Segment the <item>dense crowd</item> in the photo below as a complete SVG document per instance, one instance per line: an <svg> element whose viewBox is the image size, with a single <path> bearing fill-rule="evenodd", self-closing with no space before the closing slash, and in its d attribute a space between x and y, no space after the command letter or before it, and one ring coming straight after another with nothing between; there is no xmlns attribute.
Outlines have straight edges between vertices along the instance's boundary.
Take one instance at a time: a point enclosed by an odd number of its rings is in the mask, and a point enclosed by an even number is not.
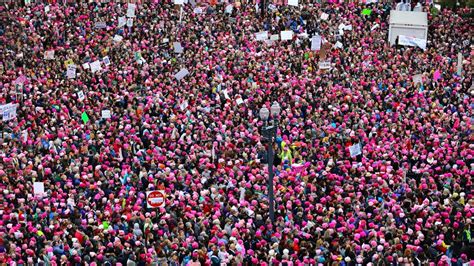
<svg viewBox="0 0 474 266"><path fill-rule="evenodd" d="M472 61L472 20L467 9L432 11L427 7L429 27L427 49L389 45L387 39L390 4L335 3L271 6L263 19L255 4L234 4L231 11L226 4L193 6L195 2L180 7L170 3L138 4L133 22L118 26L119 17L127 15L126 3L49 5L35 4L23 7L0 6L0 104L17 103L17 117L0 123L2 134L0 156L0 264L17 265L280 265L449 265L462 265L474 259L472 238L474 207L472 179L474 172ZM261 132L265 122L258 117L261 106L281 105L275 142L275 223L269 221L267 147ZM257 41L254 34L265 30L272 35L284 30L294 31L293 40ZM146 191L165 190L165 207L147 208ZM323 39L321 50L311 50L311 38L319 34ZM363 154L351 157L349 147L359 143ZM34 193L33 182L44 182L45 194ZM67 71L72 61L77 67L76 77L69 79ZM463 53L462 76L457 75L458 53ZM102 60L101 69L92 74L91 63ZM174 75L185 67L190 73L179 80ZM320 61L330 61L331 69L319 69ZM176 53L174 43L179 41L184 52ZM110 110L111 118L102 118L102 110ZM97 21L107 22L105 28L95 28ZM422 74L422 82L414 83L413 76ZM45 52L54 50L54 56L45 58ZM373 11L362 16L363 9Z"/></svg>

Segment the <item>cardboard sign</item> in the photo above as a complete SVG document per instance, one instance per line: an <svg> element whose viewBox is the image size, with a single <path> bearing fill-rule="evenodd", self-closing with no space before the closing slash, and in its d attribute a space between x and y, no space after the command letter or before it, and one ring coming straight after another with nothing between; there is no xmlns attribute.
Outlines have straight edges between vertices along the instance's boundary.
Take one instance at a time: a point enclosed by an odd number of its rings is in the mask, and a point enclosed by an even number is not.
<svg viewBox="0 0 474 266"><path fill-rule="evenodd" d="M298 0L288 0L288 5L292 6L296 6L297 8L298 4Z"/></svg>
<svg viewBox="0 0 474 266"><path fill-rule="evenodd" d="M55 51L53 50L49 50L51 51L45 51L44 58L44 59L49 60L53 60L55 57Z"/></svg>
<svg viewBox="0 0 474 266"><path fill-rule="evenodd" d="M185 68L181 69L178 73L175 74L175 78L179 81L187 75L189 74L189 71Z"/></svg>
<svg viewBox="0 0 474 266"><path fill-rule="evenodd" d="M126 25L126 17L119 17L118 20L118 28L120 28Z"/></svg>
<svg viewBox="0 0 474 266"><path fill-rule="evenodd" d="M280 36L281 36L281 40L291 40L293 37L293 31L281 31Z"/></svg>
<svg viewBox="0 0 474 266"><path fill-rule="evenodd" d="M102 69L101 68L100 62L98 59L97 61L90 63L90 68L93 74L94 73L98 71Z"/></svg>
<svg viewBox="0 0 474 266"><path fill-rule="evenodd" d="M180 42L173 42L174 52L175 53L183 53L183 47L182 47Z"/></svg>
<svg viewBox="0 0 474 266"><path fill-rule="evenodd" d="M320 50L321 48L321 43L322 41L321 36L317 35L311 38L311 50Z"/></svg>
<svg viewBox="0 0 474 266"><path fill-rule="evenodd" d="M324 13L322 13L320 18L323 20L327 20L329 18L329 14L322 12Z"/></svg>
<svg viewBox="0 0 474 266"><path fill-rule="evenodd" d="M100 29L106 28L106 22L96 22L95 24L95 28Z"/></svg>
<svg viewBox="0 0 474 266"><path fill-rule="evenodd" d="M255 33L256 40L259 41L264 41L268 39L268 33L267 31L263 31L261 32Z"/></svg>
<svg viewBox="0 0 474 266"><path fill-rule="evenodd" d="M350 155L351 157L355 157L361 154L362 152L361 144L359 143L354 145L353 145L349 147Z"/></svg>
<svg viewBox="0 0 474 266"><path fill-rule="evenodd" d="M331 69L331 63L328 61L323 61L319 62L318 67L319 65L319 69Z"/></svg>
<svg viewBox="0 0 474 266"><path fill-rule="evenodd" d="M44 195L45 191L44 184L44 182L34 182L33 187L33 189L34 195L38 195L40 196Z"/></svg>
<svg viewBox="0 0 474 266"><path fill-rule="evenodd" d="M102 110L101 113L103 119L107 119L111 118L111 111L109 110Z"/></svg>
<svg viewBox="0 0 474 266"><path fill-rule="evenodd" d="M76 65L72 64L67 66L67 77L68 79L72 79L76 77L76 67L77 69Z"/></svg>

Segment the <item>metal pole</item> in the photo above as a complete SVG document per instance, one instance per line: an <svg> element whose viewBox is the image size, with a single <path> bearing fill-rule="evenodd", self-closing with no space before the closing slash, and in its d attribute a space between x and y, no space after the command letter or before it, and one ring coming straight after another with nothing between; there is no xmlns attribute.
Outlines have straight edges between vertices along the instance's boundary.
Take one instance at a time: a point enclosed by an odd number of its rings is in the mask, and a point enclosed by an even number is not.
<svg viewBox="0 0 474 266"><path fill-rule="evenodd" d="M268 164L269 176L268 183L269 209L269 213L272 224L275 222L274 209L274 201L273 180L274 175L273 170L273 162L274 158L273 151L273 134L271 134L268 150Z"/></svg>

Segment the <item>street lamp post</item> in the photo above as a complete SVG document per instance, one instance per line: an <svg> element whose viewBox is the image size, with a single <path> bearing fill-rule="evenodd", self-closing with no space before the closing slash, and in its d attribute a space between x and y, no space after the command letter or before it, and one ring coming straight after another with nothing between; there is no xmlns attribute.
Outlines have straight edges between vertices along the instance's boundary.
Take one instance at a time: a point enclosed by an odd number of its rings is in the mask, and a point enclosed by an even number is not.
<svg viewBox="0 0 474 266"><path fill-rule="evenodd" d="M273 144L276 137L278 122L277 117L281 111L280 106L276 101L271 105L270 111L265 107L260 108L260 117L265 123L264 127L262 130L263 139L268 143L267 154L267 158L269 175L267 185L268 194L269 202L269 214L271 222L273 223L275 222L274 207L274 200L273 177L274 179L273 166L274 155L273 148ZM271 113L271 117L270 124L268 121Z"/></svg>

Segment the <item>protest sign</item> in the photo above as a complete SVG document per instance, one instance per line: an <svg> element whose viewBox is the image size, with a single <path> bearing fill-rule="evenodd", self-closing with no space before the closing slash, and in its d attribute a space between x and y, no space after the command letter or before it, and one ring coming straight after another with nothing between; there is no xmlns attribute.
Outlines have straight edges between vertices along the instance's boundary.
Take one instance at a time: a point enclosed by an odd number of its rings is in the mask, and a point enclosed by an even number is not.
<svg viewBox="0 0 474 266"><path fill-rule="evenodd" d="M322 13L320 18L323 20L327 20L329 18L329 14L322 12L324 13Z"/></svg>
<svg viewBox="0 0 474 266"><path fill-rule="evenodd" d="M335 48L342 49L343 48L343 44L341 42L337 41L335 45Z"/></svg>
<svg viewBox="0 0 474 266"><path fill-rule="evenodd" d="M116 42L118 43L121 42L123 39L123 37L119 35L115 35L113 39L115 43Z"/></svg>
<svg viewBox="0 0 474 266"><path fill-rule="evenodd" d="M355 157L361 154L362 153L361 144L359 143L357 144L355 144L349 147L350 155L351 157Z"/></svg>
<svg viewBox="0 0 474 266"><path fill-rule="evenodd" d="M81 114L81 118L85 125L89 120L90 120L86 112L84 112Z"/></svg>
<svg viewBox="0 0 474 266"><path fill-rule="evenodd" d="M34 195L38 195L41 196L45 193L44 182L34 182L33 185L33 191Z"/></svg>
<svg viewBox="0 0 474 266"><path fill-rule="evenodd" d="M422 84L423 84L422 78L422 74L416 74L418 75L414 75L413 78L413 82L415 85L419 83Z"/></svg>
<svg viewBox="0 0 474 266"><path fill-rule="evenodd" d="M236 101L237 105L240 105L244 103L245 102L241 99L243 98L238 97L237 99L236 97Z"/></svg>
<svg viewBox="0 0 474 266"><path fill-rule="evenodd" d="M188 106L188 101L184 101L184 102L180 104L180 108L183 112Z"/></svg>
<svg viewBox="0 0 474 266"><path fill-rule="evenodd" d="M183 53L183 47L182 47L180 42L173 42L174 52L175 53Z"/></svg>
<svg viewBox="0 0 474 266"><path fill-rule="evenodd" d="M234 5L231 4L227 5L225 9L225 13L231 14L233 10L233 6Z"/></svg>
<svg viewBox="0 0 474 266"><path fill-rule="evenodd" d="M107 119L111 118L111 111L109 110L102 110L101 113L103 119Z"/></svg>
<svg viewBox="0 0 474 266"><path fill-rule="evenodd" d="M458 52L458 56L457 69L457 75L460 76L461 76L462 72L462 66L463 56L461 52Z"/></svg>
<svg viewBox="0 0 474 266"><path fill-rule="evenodd" d="M155 191L147 191L146 194L147 208L155 208L164 207L165 205L165 192L161 190L157 190Z"/></svg>
<svg viewBox="0 0 474 266"><path fill-rule="evenodd" d="M424 50L426 49L426 47L427 43L425 39L421 39L413 37L411 37L403 35L399 35L398 38L398 44L402 45L419 47L420 48Z"/></svg>
<svg viewBox="0 0 474 266"><path fill-rule="evenodd" d="M89 63L85 63L82 65L83 69L89 69L90 67Z"/></svg>
<svg viewBox="0 0 474 266"><path fill-rule="evenodd" d="M288 5L293 6L298 6L298 0L288 0Z"/></svg>
<svg viewBox="0 0 474 266"><path fill-rule="evenodd" d="M175 74L175 78L179 81L187 75L189 74L189 71L185 68L181 69L178 73Z"/></svg>
<svg viewBox="0 0 474 266"><path fill-rule="evenodd" d="M331 63L328 61L323 61L319 62L318 67L319 65L319 69L331 69Z"/></svg>
<svg viewBox="0 0 474 266"><path fill-rule="evenodd" d="M100 29L106 28L106 22L96 22L95 24L95 28Z"/></svg>
<svg viewBox="0 0 474 266"><path fill-rule="evenodd" d="M78 99L81 101L83 101L85 99L85 95L84 95L83 91L80 91L76 94L78 95Z"/></svg>
<svg viewBox="0 0 474 266"><path fill-rule="evenodd" d="M259 41L263 41L268 39L268 33L267 31L263 31L261 32L255 33L256 40Z"/></svg>
<svg viewBox="0 0 474 266"><path fill-rule="evenodd" d="M281 31L280 36L281 36L281 40L291 40L293 37L293 31Z"/></svg>
<svg viewBox="0 0 474 266"><path fill-rule="evenodd" d="M49 60L53 60L55 57L55 51L53 50L48 50L50 51L46 51L44 55L44 59Z"/></svg>
<svg viewBox="0 0 474 266"><path fill-rule="evenodd" d="M128 3L128 6L126 15L128 18L132 18L136 16L135 15L136 5L131 3Z"/></svg>
<svg viewBox="0 0 474 266"><path fill-rule="evenodd" d="M47 13L50 11L50 6L48 5L47 4L44 8L44 12Z"/></svg>
<svg viewBox="0 0 474 266"><path fill-rule="evenodd" d="M193 12L196 14L202 14L203 12L202 8L201 7L198 7L194 8Z"/></svg>
<svg viewBox="0 0 474 266"><path fill-rule="evenodd" d="M105 66L109 66L111 64L110 60L108 56L105 56L102 60L105 65Z"/></svg>
<svg viewBox="0 0 474 266"><path fill-rule="evenodd" d="M128 18L127 21L127 27L131 28L133 25L133 19L132 18Z"/></svg>
<svg viewBox="0 0 474 266"><path fill-rule="evenodd" d="M8 121L14 119L17 115L17 105L15 104L9 103L11 104L1 105L0 108L0 113L2 116L2 121Z"/></svg>
<svg viewBox="0 0 474 266"><path fill-rule="evenodd" d="M174 0L174 4L177 5L183 5L184 4L184 0Z"/></svg>
<svg viewBox="0 0 474 266"><path fill-rule="evenodd" d="M72 64L67 66L67 77L68 79L72 79L76 77L76 65Z"/></svg>
<svg viewBox="0 0 474 266"><path fill-rule="evenodd" d="M119 17L118 20L118 28L120 28L126 25L126 18L124 15L123 17Z"/></svg>
<svg viewBox="0 0 474 266"><path fill-rule="evenodd" d="M100 62L98 59L97 61L90 63L90 68L92 72L93 73L94 73L100 70L101 68Z"/></svg>
<svg viewBox="0 0 474 266"><path fill-rule="evenodd" d="M321 36L317 35L315 36L313 36L311 40L311 50L320 50L321 48Z"/></svg>
<svg viewBox="0 0 474 266"><path fill-rule="evenodd" d="M270 40L275 41L279 40L279 37L281 37L277 34L272 35L270 36Z"/></svg>
<svg viewBox="0 0 474 266"><path fill-rule="evenodd" d="M372 12L372 11L373 10L369 9L366 8L362 10L361 14L364 15L370 16Z"/></svg>

